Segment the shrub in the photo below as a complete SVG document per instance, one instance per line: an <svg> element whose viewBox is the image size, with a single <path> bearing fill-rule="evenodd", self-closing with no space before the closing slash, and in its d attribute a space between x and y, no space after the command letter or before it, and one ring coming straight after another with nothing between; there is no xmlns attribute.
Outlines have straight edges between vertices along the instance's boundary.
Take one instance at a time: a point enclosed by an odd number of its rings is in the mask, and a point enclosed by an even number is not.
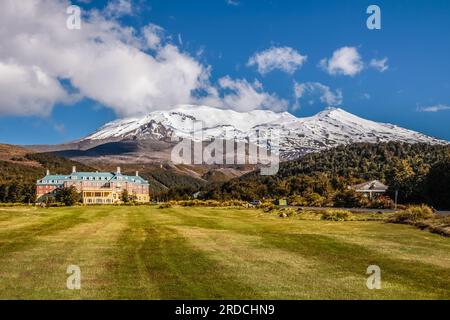
<svg viewBox="0 0 450 320"><path fill-rule="evenodd" d="M378 209L390 209L394 208L395 204L394 203L389 197L385 196L381 196L377 198L372 200L368 203L368 207Z"/></svg>
<svg viewBox="0 0 450 320"><path fill-rule="evenodd" d="M411 206L402 211L395 214L394 215L390 221L390 222L399 223L415 222L416 221L430 219L434 217L435 216L433 210L429 207L425 205L422 205L418 206Z"/></svg>
<svg viewBox="0 0 450 320"><path fill-rule="evenodd" d="M279 215L279 217L284 218L290 217L295 215L297 214L297 210L295 209L288 208L286 209L281 209Z"/></svg>
<svg viewBox="0 0 450 320"><path fill-rule="evenodd" d="M352 215L353 214L349 211L345 210L327 210L323 212L322 215L321 219L323 220L334 221L346 221L351 219Z"/></svg>
<svg viewBox="0 0 450 320"><path fill-rule="evenodd" d="M334 205L337 207L362 207L366 206L368 201L362 194L358 193L351 189L346 190L340 191L335 194L333 198Z"/></svg>
<svg viewBox="0 0 450 320"><path fill-rule="evenodd" d="M299 195L295 195L295 196L289 198L289 203L293 206L307 206L308 204L308 203L305 198Z"/></svg>
<svg viewBox="0 0 450 320"><path fill-rule="evenodd" d="M159 209L172 208L172 204L170 203L163 203L159 205L158 208Z"/></svg>
<svg viewBox="0 0 450 320"><path fill-rule="evenodd" d="M0 203L0 207L17 207L30 206L30 205L23 203L12 203L9 202L5 203ZM32 205L34 205L33 203Z"/></svg>
<svg viewBox="0 0 450 320"><path fill-rule="evenodd" d="M74 186L70 186L72 187L66 187L59 189L56 190L55 197L56 202L64 203L67 206L73 206L75 203L80 202L81 196L80 194Z"/></svg>
<svg viewBox="0 0 450 320"><path fill-rule="evenodd" d="M215 200L201 200L196 199L192 200L181 200L175 201L175 200L167 202L161 205L165 205L167 204L171 206L192 207L245 207L246 203L247 202L236 200L219 201Z"/></svg>
<svg viewBox="0 0 450 320"><path fill-rule="evenodd" d="M306 195L305 199L309 206L318 207L320 207L324 205L326 201L326 198L318 194L313 192Z"/></svg>
<svg viewBox="0 0 450 320"><path fill-rule="evenodd" d="M270 212L278 208L277 207L277 206L270 202L265 202L259 207L265 212Z"/></svg>

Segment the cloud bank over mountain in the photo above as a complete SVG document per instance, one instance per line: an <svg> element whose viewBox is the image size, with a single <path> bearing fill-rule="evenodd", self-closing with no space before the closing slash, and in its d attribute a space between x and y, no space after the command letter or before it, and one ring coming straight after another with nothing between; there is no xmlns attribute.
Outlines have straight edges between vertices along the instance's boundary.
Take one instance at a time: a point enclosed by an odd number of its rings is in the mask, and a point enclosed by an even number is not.
<svg viewBox="0 0 450 320"><path fill-rule="evenodd" d="M195 103L206 101L218 108L235 108L239 110L260 109L271 107L286 109L288 104L274 94L264 92L261 85L251 83L246 80L235 80L227 76L223 77L218 84L210 83L211 67L200 62L193 56L183 51L164 36L164 29L151 23L140 29L122 25L117 18L118 14L131 14L132 10L128 1L118 1L108 4L103 10L95 9L83 12L81 28L72 30L66 27L68 0L42 0L26 1L4 0L0 13L0 20L4 28L0 28L0 115L48 115L56 103L68 103L85 96L113 109L120 116L137 115L168 108L181 103ZM114 7L121 9L114 12ZM227 89L226 94L221 91Z"/></svg>

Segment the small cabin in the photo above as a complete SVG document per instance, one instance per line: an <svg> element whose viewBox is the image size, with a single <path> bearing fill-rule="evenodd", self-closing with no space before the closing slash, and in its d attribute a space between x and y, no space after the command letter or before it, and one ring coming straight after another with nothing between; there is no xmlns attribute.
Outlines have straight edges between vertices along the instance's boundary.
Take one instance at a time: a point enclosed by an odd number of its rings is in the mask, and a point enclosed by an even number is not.
<svg viewBox="0 0 450 320"><path fill-rule="evenodd" d="M386 193L389 187L381 182L377 180L374 180L370 181L355 185L349 187L349 189L355 190L355 192L362 193L371 199L375 198Z"/></svg>

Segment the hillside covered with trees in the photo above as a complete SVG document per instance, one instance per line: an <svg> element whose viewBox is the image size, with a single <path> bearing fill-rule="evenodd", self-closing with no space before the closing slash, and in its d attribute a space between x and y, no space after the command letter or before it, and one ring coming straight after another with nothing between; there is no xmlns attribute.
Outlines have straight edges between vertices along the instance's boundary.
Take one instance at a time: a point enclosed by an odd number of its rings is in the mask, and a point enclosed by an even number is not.
<svg viewBox="0 0 450 320"><path fill-rule="evenodd" d="M76 166L79 171L91 171L96 170L90 167L74 161L59 157L49 153L26 153L30 151L24 149L20 150L16 147L11 147L7 150L15 150L7 156L6 145L1 145L3 158L0 161L0 203L4 202L13 203L21 202L26 203L32 203L35 199L36 180L44 176L47 169L54 173L66 173L71 172L72 166Z"/></svg>
<svg viewBox="0 0 450 320"><path fill-rule="evenodd" d="M450 176L450 146L434 146L426 144L406 144L392 143L367 144L365 143L339 147L322 152L308 154L297 160L281 163L279 173L273 176L262 176L256 171L237 179L218 185L210 186L204 190L203 197L210 199L238 199L242 200L287 198L291 204L319 206L363 206L382 207L389 206L390 200L386 198L379 199L377 203L368 203L367 199L349 189L349 186L362 182L377 179L390 186L388 194L393 200L394 191L398 191L399 196L398 203L427 203L438 208L450 208Z"/></svg>

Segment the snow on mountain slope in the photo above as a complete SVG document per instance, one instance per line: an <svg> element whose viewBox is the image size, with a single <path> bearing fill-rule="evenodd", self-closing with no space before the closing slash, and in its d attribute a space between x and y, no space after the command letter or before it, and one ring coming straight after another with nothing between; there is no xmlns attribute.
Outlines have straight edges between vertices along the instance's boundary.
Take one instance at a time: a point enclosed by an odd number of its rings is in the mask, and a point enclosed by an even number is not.
<svg viewBox="0 0 450 320"><path fill-rule="evenodd" d="M328 108L312 117L298 118L286 112L282 113L276 113L271 111L259 110L243 113L230 110L225 110L204 106L182 105L168 111L156 111L140 118L131 118L114 121L103 126L96 132L81 140L157 139L155 140L169 139L173 136L182 137L192 137L194 121L203 121L202 135L204 140L223 137L225 129L234 131L239 141L249 137L254 137L255 129L278 129L280 136L279 148L281 153L285 159L294 158L305 153L325 149L339 145L360 142L367 142L372 143L394 141L410 143L420 142L434 144L443 144L448 142L430 137L420 133L390 124L380 123L364 119L338 108Z"/></svg>
<svg viewBox="0 0 450 320"><path fill-rule="evenodd" d="M202 121L204 131L210 130L212 134L215 129L225 127L232 127L238 131L243 133L250 130L257 125L279 121L283 122L297 119L296 117L286 112L282 113L277 113L270 111L257 110L246 113L242 113L231 110L225 110L204 106L182 105L168 111L155 111L141 118L130 118L118 120L108 123L102 127L96 132L83 139L88 139L93 140L115 138L127 138L152 133L162 125L167 129L172 131L179 136L186 136L192 132L194 121ZM156 137L161 138L156 132ZM149 132L147 128L153 128Z"/></svg>

